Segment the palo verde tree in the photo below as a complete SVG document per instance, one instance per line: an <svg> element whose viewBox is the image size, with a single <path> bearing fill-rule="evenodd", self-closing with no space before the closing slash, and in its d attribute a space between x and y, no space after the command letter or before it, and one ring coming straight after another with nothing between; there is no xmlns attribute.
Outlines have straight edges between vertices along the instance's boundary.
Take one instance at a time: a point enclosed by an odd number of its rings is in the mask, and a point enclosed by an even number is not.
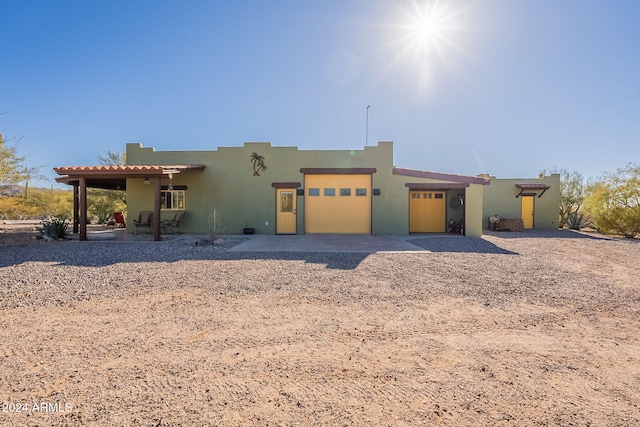
<svg viewBox="0 0 640 427"><path fill-rule="evenodd" d="M103 155L97 157L100 165L111 166L126 165L126 152L117 152L109 150ZM109 198L123 202L118 205L126 205L126 196L124 192L125 191L115 190L109 191L108 189L106 193L103 192L99 194L103 197ZM103 200L102 205L105 206L107 204Z"/></svg>
<svg viewBox="0 0 640 427"><path fill-rule="evenodd" d="M576 171L570 172L565 169L559 169L555 168L550 171L542 171L541 174L556 173L560 175L560 199L559 214L561 223L572 229L578 230L591 225L591 220L583 208L584 201L586 196L587 184L582 175Z"/></svg>
<svg viewBox="0 0 640 427"><path fill-rule="evenodd" d="M109 150L103 155L98 156L99 162L102 165L107 165L111 166L116 165L122 165L126 164L126 152L117 152Z"/></svg>
<svg viewBox="0 0 640 427"><path fill-rule="evenodd" d="M114 190L92 189L87 189L88 208L88 212L91 218L99 224L103 224L107 222L113 213L122 211L127 207L123 200L124 196L122 191Z"/></svg>
<svg viewBox="0 0 640 427"><path fill-rule="evenodd" d="M640 165L629 163L624 168L620 168L613 174L609 173L604 175L601 180L589 186L588 196L585 200L585 208L593 219L593 223L598 230L605 233L619 234L632 239L640 234Z"/></svg>
<svg viewBox="0 0 640 427"><path fill-rule="evenodd" d="M87 191L88 207L88 212L91 218L99 224L106 223L114 212L123 211L126 207L126 195L124 191L118 190L90 189ZM101 165L113 166L125 164L126 155L125 152L116 152L109 150L103 155L97 157Z"/></svg>
<svg viewBox="0 0 640 427"><path fill-rule="evenodd" d="M53 189L35 189L30 191L28 197L24 196L20 196L19 201L22 211L22 216L29 218L40 218L55 217L64 220L72 217L73 213L73 195L71 191L67 190Z"/></svg>
<svg viewBox="0 0 640 427"><path fill-rule="evenodd" d="M26 166L25 157L18 156L16 144L12 145L8 145L6 141L0 133L0 195L8 195L11 189L15 186L21 183L25 183L37 175L38 168Z"/></svg>

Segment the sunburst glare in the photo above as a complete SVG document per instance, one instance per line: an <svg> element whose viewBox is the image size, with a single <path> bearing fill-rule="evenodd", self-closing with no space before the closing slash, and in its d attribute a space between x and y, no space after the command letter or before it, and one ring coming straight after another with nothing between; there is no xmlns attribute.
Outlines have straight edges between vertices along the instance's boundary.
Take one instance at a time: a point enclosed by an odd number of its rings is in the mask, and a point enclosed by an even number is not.
<svg viewBox="0 0 640 427"><path fill-rule="evenodd" d="M401 8L395 20L387 26L389 30L389 40L384 47L392 51L393 59L389 65L387 72L400 69L408 76L413 85L412 89L424 90L432 84L435 71L440 67L449 67L453 65L455 54L461 51L459 38L466 28L464 10L451 1L436 0L419 2L414 0L407 6Z"/></svg>

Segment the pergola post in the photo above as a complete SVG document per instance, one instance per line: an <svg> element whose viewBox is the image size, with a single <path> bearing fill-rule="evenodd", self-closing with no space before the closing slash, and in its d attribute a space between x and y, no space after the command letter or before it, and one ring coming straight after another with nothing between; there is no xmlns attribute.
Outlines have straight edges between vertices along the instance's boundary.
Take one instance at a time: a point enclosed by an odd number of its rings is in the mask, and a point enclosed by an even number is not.
<svg viewBox="0 0 640 427"><path fill-rule="evenodd" d="M80 221L80 226L79 230L80 232L79 241L87 241L87 201L86 182L86 178L83 176L79 178L79 199Z"/></svg>
<svg viewBox="0 0 640 427"><path fill-rule="evenodd" d="M160 227L161 221L160 212L161 214L161 176L156 176L155 181L154 211L153 222L153 229L154 241L160 241L161 239Z"/></svg>
<svg viewBox="0 0 640 427"><path fill-rule="evenodd" d="M79 215L79 183L74 183L73 186L73 233L76 234L78 233Z"/></svg>

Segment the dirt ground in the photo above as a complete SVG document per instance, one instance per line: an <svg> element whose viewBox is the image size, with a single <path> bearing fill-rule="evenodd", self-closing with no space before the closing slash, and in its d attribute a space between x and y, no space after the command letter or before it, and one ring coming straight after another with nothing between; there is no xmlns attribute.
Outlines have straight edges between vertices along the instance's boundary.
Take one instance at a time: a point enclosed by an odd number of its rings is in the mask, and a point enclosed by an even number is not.
<svg viewBox="0 0 640 427"><path fill-rule="evenodd" d="M498 233L468 241L470 247L450 246L445 237L417 241L431 253L341 254L263 254L208 252L206 248L173 248L166 243L44 242L31 240L31 236L0 234L0 426L88 425L93 426L317 425L576 426L640 426L640 242L565 232L552 233ZM172 252L171 261L136 254L144 244ZM109 258L90 264L78 252L91 259L106 253Z"/></svg>

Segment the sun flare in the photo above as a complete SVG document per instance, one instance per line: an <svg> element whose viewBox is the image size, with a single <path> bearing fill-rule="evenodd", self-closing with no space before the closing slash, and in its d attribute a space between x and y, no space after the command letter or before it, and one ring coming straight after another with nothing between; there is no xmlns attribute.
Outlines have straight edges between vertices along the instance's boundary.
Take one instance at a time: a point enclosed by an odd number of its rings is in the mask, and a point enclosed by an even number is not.
<svg viewBox="0 0 640 427"><path fill-rule="evenodd" d="M411 15L407 16L408 23L406 25L407 38L409 42L414 48L422 51L422 53L428 53L429 49L437 49L441 43L445 42L447 35L447 22L448 16L443 8L442 3L433 3L422 6L415 5Z"/></svg>
<svg viewBox="0 0 640 427"><path fill-rule="evenodd" d="M453 61L452 57L459 49L458 40L465 27L463 20L464 10L459 7L459 3L445 0L418 1L413 0L409 5L400 9L396 18L390 26L392 33L387 46L392 50L394 55L393 66L411 74L418 89L423 89L431 84L436 69L443 66L450 66Z"/></svg>

